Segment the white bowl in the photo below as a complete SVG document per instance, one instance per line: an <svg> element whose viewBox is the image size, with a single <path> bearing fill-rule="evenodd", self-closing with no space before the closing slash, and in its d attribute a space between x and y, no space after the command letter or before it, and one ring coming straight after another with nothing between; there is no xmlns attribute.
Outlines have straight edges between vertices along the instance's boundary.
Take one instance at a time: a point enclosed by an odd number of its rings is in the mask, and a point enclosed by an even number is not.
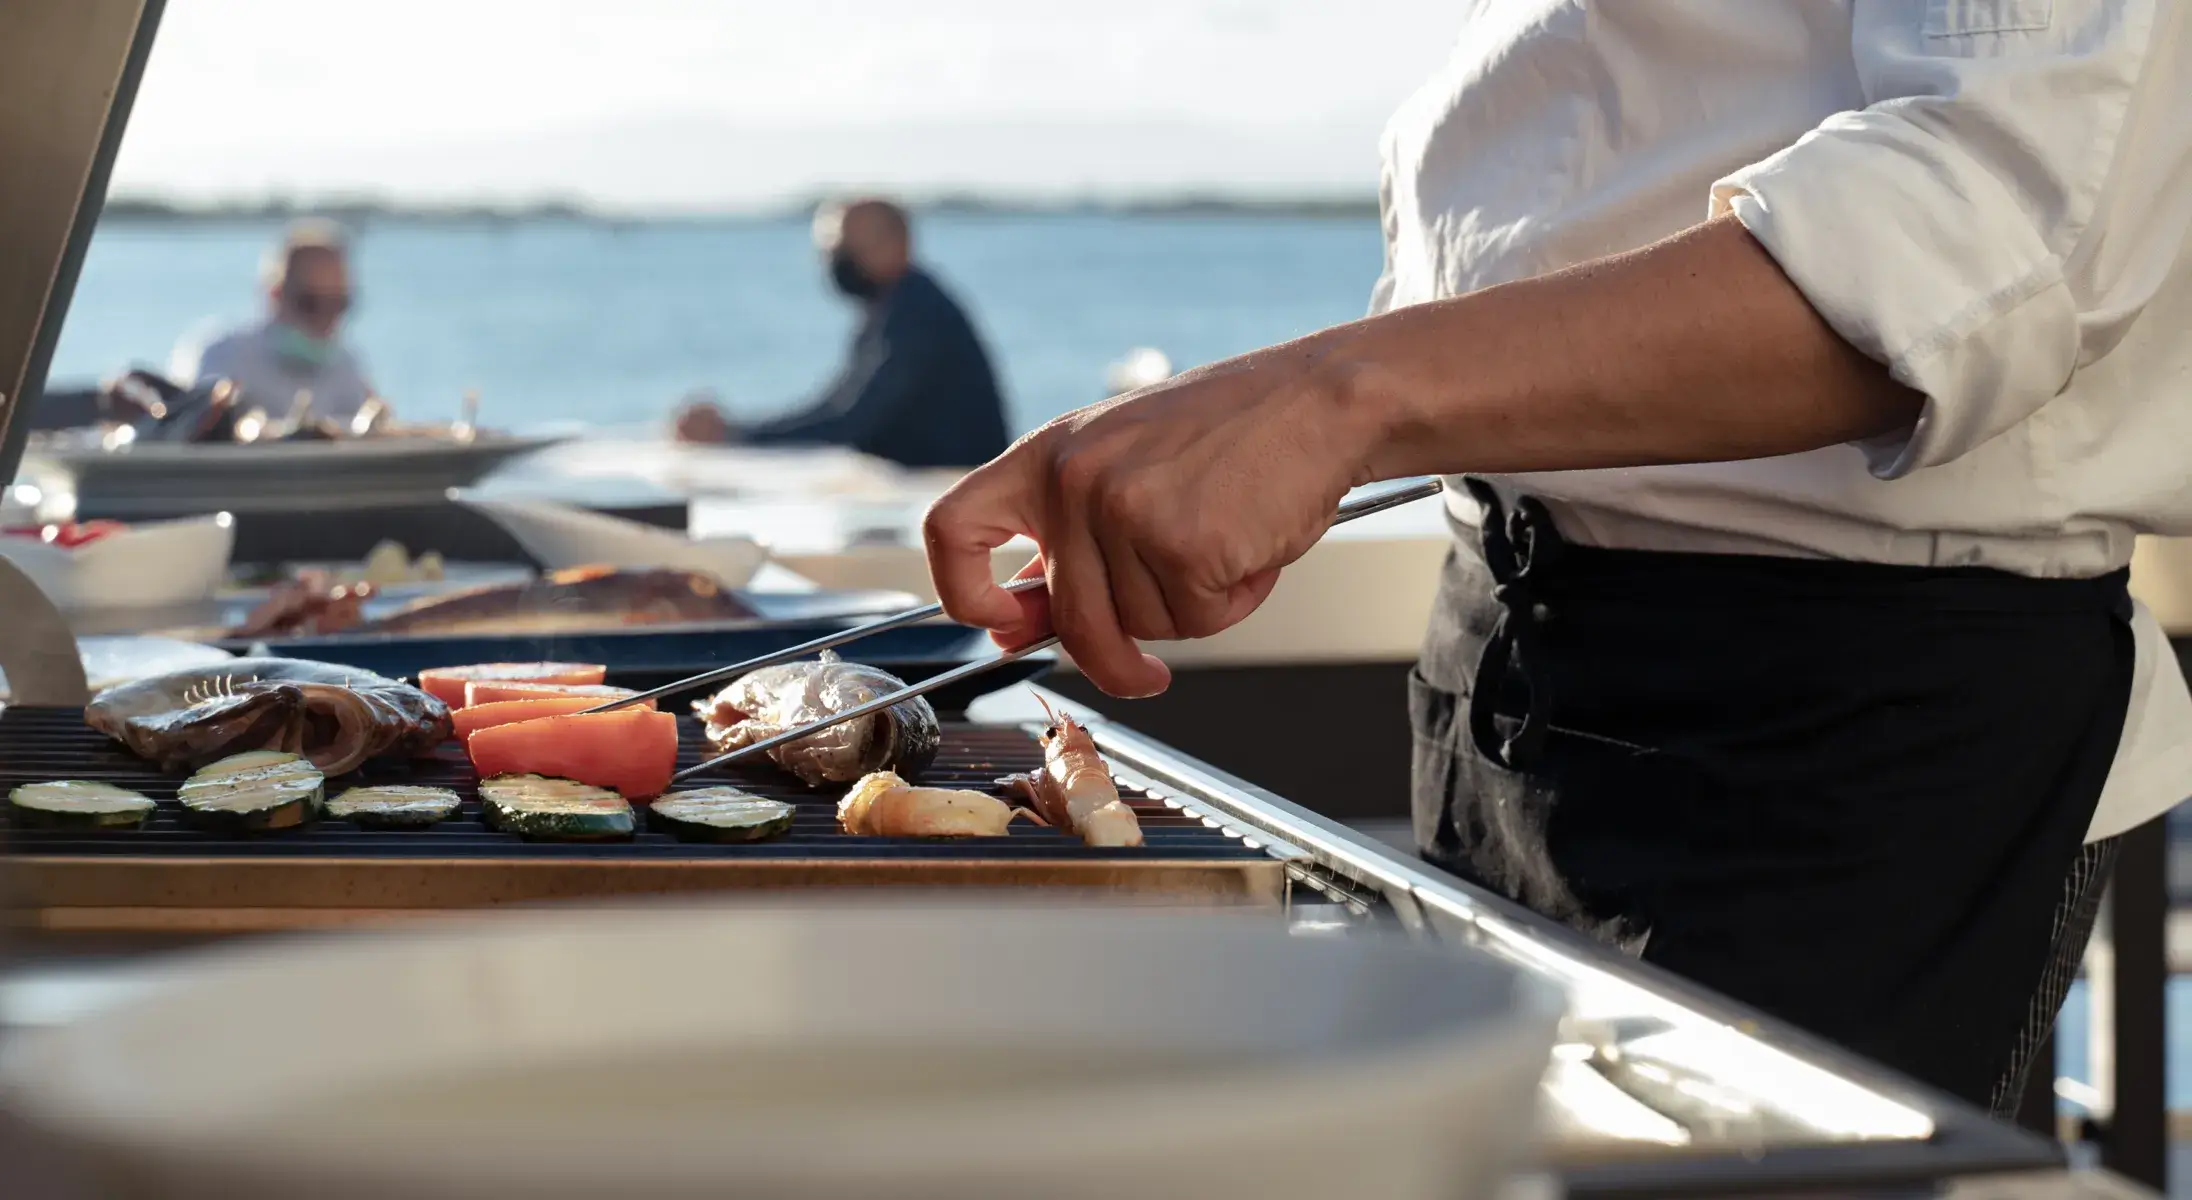
<svg viewBox="0 0 2192 1200"><path fill-rule="evenodd" d="M311 943L216 951L86 1019L24 1032L0 1069L0 1112L20 1125L43 1170L81 1181L85 1195L144 1197L768 1197L1163 1196L1408 1200L1489 1195L1530 1152L1537 1092L1558 1023L1558 995L1487 955L1368 938L1293 938L1272 917L1052 909L1013 895L925 904L901 894L881 903L645 908L504 916Z"/></svg>
<svg viewBox="0 0 2192 1200"><path fill-rule="evenodd" d="M26 537L0 536L0 555L14 563L63 611L146 608L186 604L211 598L225 581L234 543L233 518L225 512L207 516L139 523L76 548L66 549Z"/></svg>
<svg viewBox="0 0 2192 1200"><path fill-rule="evenodd" d="M683 532L617 518L570 506L541 501L487 499L456 492L453 497L492 519L548 570L597 565L629 569L678 568L711 575L728 589L744 588L768 558L767 551L754 540L738 537L692 538Z"/></svg>

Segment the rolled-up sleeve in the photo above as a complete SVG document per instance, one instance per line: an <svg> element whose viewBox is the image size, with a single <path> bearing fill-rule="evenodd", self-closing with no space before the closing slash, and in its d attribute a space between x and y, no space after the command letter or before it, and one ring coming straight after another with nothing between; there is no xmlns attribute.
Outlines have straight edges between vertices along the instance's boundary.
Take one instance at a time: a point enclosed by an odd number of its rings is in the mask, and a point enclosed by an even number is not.
<svg viewBox="0 0 2192 1200"><path fill-rule="evenodd" d="M1715 183L1711 208L1740 219L1835 331L1925 398L1913 428L1862 445L1875 474L1887 478L1955 459L2033 414L2066 387L2078 367L2106 353L2153 294L2192 222L2192 109L2182 108L2187 70L2177 0L1860 0L1852 6L1853 52L1866 107L1833 116L1792 145Z"/></svg>

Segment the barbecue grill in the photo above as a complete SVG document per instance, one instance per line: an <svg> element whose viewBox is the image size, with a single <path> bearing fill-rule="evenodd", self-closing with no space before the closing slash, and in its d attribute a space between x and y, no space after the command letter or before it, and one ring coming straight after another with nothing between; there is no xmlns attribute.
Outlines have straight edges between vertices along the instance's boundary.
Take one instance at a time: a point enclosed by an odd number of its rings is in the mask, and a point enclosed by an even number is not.
<svg viewBox="0 0 2192 1200"><path fill-rule="evenodd" d="M1058 830L1022 824L1009 837L930 842L849 836L837 828L835 791L815 792L767 766L727 769L710 779L797 805L791 834L755 844L691 844L651 831L619 843L528 842L481 824L475 774L454 741L418 762L365 776L363 781L442 786L464 797L460 816L424 830L368 831L331 819L291 833L219 835L184 827L173 798L183 776L161 773L85 726L80 709L16 708L0 713L0 790L59 777L105 780L155 798L161 808L143 830L112 832L10 830L15 895L42 930L153 934L306 928L394 914L560 899L703 891L873 885L1058 887L1092 889L1144 901L1280 907L1287 893L1284 862L1265 844L1218 825L1189 802L1129 789L1147 844L1128 850L1098 850ZM987 788L1001 775L1039 768L1042 754L1028 731L949 721L938 760L920 779L927 786ZM710 755L696 720L682 718L680 766Z"/></svg>
<svg viewBox="0 0 2192 1200"><path fill-rule="evenodd" d="M793 831L778 841L699 846L644 832L625 844L530 843L480 825L474 775L455 746L369 781L449 786L465 798L459 817L426 830L368 832L328 819L300 830L225 837L180 826L172 805L180 774L162 773L105 741L70 707L17 707L0 712L0 787L60 777L104 779L151 795L162 807L144 830L99 833L9 829L2 866L35 946L59 953L121 934L158 944L177 938L307 929L544 900L823 887L1018 887L1100 894L1107 902L1232 910L1286 924L1300 936L1338 936L1375 927L1481 947L1561 984L1571 996L1569 1030L1548 1082L1549 1157L1570 1194L1622 1196L1761 1189L1826 1180L1844 1187L1914 1185L1972 1172L2046 1172L2059 1164L2055 1148L1601 948L1053 695L1016 685L944 717L944 747L923 783L975 787L1038 764L1044 702L1084 719L1146 831L1144 847L1096 849L1055 830L1019 825L1009 837L932 842L846 836L835 826L834 791L809 791L769 766L727 768L720 779L799 806ZM688 721L680 760L697 761L708 748Z"/></svg>
<svg viewBox="0 0 2192 1200"><path fill-rule="evenodd" d="M694 848L643 834L628 844L577 847L525 844L483 830L471 797L459 819L435 830L370 834L327 821L311 829L233 841L178 828L165 811L144 831L95 838L28 832L11 839L0 865L14 908L56 948L83 934L186 934L281 929L558 897L815 885L1014 884L1086 889L1126 902L1234 907L1307 936L1341 936L1370 926L1486 949L1565 989L1571 1018L1548 1077L1550 1189L1585 1195L1979 1192L1992 1196L2131 1194L2111 1179L2064 1172L2060 1149L1471 888L1321 817L1088 713L1083 715L1149 833L1144 848L1096 851L1051 832L1019 827L1010 838L939 845L850 838L834 831L827 805L756 768L726 777L802 804L794 832L773 845ZM160 0L10 0L0 7L0 166L15 186L0 190L0 467L13 474L51 355L161 11ZM175 781L126 758L82 727L76 711L19 707L0 714L0 779L106 777L171 802ZM1032 764L1041 714L1027 688L1010 688L950 715L944 754L931 781L973 784ZM59 628L0 563L0 658L19 697L55 696L83 682L66 644L27 645L26 631ZM449 753L410 768L413 781L471 786L461 761Z"/></svg>

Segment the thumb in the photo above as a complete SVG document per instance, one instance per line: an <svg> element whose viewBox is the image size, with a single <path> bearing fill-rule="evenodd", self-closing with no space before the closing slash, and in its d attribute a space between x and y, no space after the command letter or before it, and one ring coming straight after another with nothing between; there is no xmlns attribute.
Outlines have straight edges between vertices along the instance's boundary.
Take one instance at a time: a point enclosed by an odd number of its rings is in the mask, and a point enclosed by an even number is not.
<svg viewBox="0 0 2192 1200"><path fill-rule="evenodd" d="M1044 587L1009 594L1019 610L1014 623L991 627L991 638L1000 648L1010 650L1032 643L1055 632L1050 617L1049 593ZM1015 582L1030 578L1044 578L1047 574L1047 562L1039 552L1012 577Z"/></svg>

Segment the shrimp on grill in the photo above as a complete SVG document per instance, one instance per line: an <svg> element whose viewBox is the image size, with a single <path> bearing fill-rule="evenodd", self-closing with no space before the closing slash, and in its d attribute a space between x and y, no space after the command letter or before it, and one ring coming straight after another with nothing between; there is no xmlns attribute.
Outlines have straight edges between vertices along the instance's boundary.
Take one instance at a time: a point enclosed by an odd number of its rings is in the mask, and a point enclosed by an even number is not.
<svg viewBox="0 0 2192 1200"><path fill-rule="evenodd" d="M1042 770L1000 778L999 785L1030 803L1043 822L1075 834L1093 846L1138 846L1144 843L1136 814L1121 798L1107 766L1087 730L1068 714L1057 713L1038 696L1052 724L1040 736L1046 762Z"/></svg>
<svg viewBox="0 0 2192 1200"><path fill-rule="evenodd" d="M853 835L891 837L954 837L1007 836L1012 819L1028 812L984 793L967 790L912 786L893 772L881 771L860 779L841 800L837 811L844 831Z"/></svg>

